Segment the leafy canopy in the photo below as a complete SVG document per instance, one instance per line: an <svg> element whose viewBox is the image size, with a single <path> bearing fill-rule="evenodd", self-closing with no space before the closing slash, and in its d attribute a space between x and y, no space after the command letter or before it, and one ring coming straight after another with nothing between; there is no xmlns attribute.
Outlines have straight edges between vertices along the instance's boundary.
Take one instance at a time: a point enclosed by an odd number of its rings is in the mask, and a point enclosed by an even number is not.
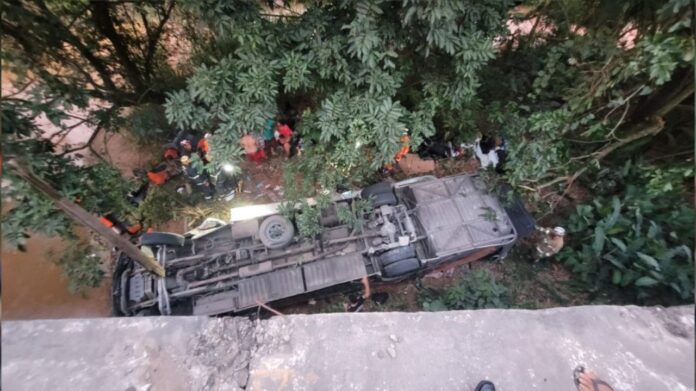
<svg viewBox="0 0 696 391"><path fill-rule="evenodd" d="M409 128L413 145L434 134L436 118L456 126L457 111L476 99L479 71L495 54L493 39L503 29L508 2L493 1L466 5L459 2L440 3L372 1L308 2L306 12L282 17L263 15L254 0L233 3L185 1L181 5L188 12L207 23L207 32L200 35L205 52L193 57L199 59L185 89L167 94L166 115L177 126L213 130L212 151L216 159L224 159L238 152L233 149L243 132L260 132L267 119L276 117L278 101L293 101L293 108L303 113L298 129L303 139L306 153L291 167L288 178L302 174L304 183L293 188L286 180L290 195L311 193L318 187L329 188L361 181L392 158L400 146L399 137Z"/></svg>

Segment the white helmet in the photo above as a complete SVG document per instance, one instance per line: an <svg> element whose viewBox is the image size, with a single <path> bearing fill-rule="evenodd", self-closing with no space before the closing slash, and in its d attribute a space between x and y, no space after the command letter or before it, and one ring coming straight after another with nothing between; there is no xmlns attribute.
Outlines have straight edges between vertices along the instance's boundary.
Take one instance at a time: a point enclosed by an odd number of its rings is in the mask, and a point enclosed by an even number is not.
<svg viewBox="0 0 696 391"><path fill-rule="evenodd" d="M562 227L558 226L553 229L553 233L556 235L561 236L565 236L566 232L566 230Z"/></svg>

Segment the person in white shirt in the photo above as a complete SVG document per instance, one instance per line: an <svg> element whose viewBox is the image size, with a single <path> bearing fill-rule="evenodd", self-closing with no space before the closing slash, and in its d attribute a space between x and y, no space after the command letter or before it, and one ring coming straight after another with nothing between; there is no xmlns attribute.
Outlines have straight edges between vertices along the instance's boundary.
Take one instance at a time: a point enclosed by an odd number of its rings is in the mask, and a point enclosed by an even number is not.
<svg viewBox="0 0 696 391"><path fill-rule="evenodd" d="M472 146L476 157L480 164L482 169L486 169L490 167L495 168L497 172L502 173L502 166L507 155L505 139L491 136L481 136L477 138Z"/></svg>

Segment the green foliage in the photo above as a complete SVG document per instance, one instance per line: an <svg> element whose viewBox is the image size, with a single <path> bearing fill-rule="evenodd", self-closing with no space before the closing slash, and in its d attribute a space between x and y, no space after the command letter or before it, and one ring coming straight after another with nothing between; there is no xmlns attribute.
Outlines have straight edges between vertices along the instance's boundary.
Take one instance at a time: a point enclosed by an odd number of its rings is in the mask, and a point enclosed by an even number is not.
<svg viewBox="0 0 696 391"><path fill-rule="evenodd" d="M199 128L208 129L217 124L216 131L227 133L239 137L243 132L262 129L267 119L275 115L275 102L278 86L276 81L278 61L270 59L270 52L267 61L260 57L245 55L235 56L229 55L211 64L201 64L187 81L187 90L169 93L166 105L166 114L170 121L184 128Z"/></svg>
<svg viewBox="0 0 696 391"><path fill-rule="evenodd" d="M324 230L320 222L321 211L329 207L332 201L328 192L323 192L314 198L312 204L306 199L302 199L298 201L286 201L280 204L279 210L282 215L290 220L294 220L298 229L300 236L305 239L311 241L315 239Z"/></svg>
<svg viewBox="0 0 696 391"><path fill-rule="evenodd" d="M687 164L680 164L667 167L645 167L641 177L647 181L645 189L648 194L653 197L660 197L666 194L683 194L684 188L684 183L693 179L694 175L694 170L693 165Z"/></svg>
<svg viewBox="0 0 696 391"><path fill-rule="evenodd" d="M570 243L558 257L572 269L591 291L595 291L610 283L620 288L641 302L657 296L664 297L675 296L681 301L691 301L694 296L694 266L691 246L696 218L693 208L685 203L684 180L693 180L693 170L691 165L683 165L663 170L642 165L636 167L626 166L622 177L612 178L611 182L624 181L625 190L620 196L600 196L595 198L592 203L579 205L569 220Z"/></svg>
<svg viewBox="0 0 696 391"><path fill-rule="evenodd" d="M493 275L486 269L477 269L467 274L457 285L437 294L436 297L424 301L423 306L424 310L430 311L473 309L490 308L505 308L508 306L507 289L498 283Z"/></svg>
<svg viewBox="0 0 696 391"><path fill-rule="evenodd" d="M648 132L657 117L664 118L679 103L693 92L693 29L691 25L692 9L682 1L659 1L650 3L628 2L623 6L588 7L582 0L541 4L533 15L547 24L558 26L552 31L539 32L528 36L507 36L505 55L498 64L499 69L485 72L482 95L494 97L483 111L486 119L507 136L509 143L509 160L508 179L514 185L540 190L531 194L536 202L542 201L540 195L547 190L564 190L567 179L588 174L590 168L613 164L610 158L630 148L645 148L649 140L661 131L667 133L676 132L678 123L667 121L664 126ZM500 116L500 101L506 102L507 112ZM522 63L530 72L519 72Z"/></svg>
<svg viewBox="0 0 696 391"><path fill-rule="evenodd" d="M177 217L177 212L184 204L181 195L176 192L171 186L150 186L146 198L140 205L138 209L138 214L142 217L142 221L145 226L157 226L173 220Z"/></svg>
<svg viewBox="0 0 696 391"><path fill-rule="evenodd" d="M481 207L482 211L482 212L479 216L483 218L485 220L491 222L495 222L497 219L497 214L495 210L489 207Z"/></svg>
<svg viewBox="0 0 696 391"><path fill-rule="evenodd" d="M295 213L295 219L300 236L308 240L312 240L322 232L322 227L320 224L320 212L319 208L311 206L305 201L303 201L298 212Z"/></svg>
<svg viewBox="0 0 696 391"><path fill-rule="evenodd" d="M125 217L133 211L125 197L131 187L114 168L101 163L88 167L76 166L68 159L45 156L43 160L36 159L30 162L33 170L44 178L70 200L80 200L80 205L89 211L99 215L111 213ZM53 203L40 194L26 183L8 171L3 177L9 182L2 194L10 200L13 206L3 215L2 228L2 235L10 244L20 246L24 245L26 234L31 232L54 236L72 237L72 220L56 209Z"/></svg>
<svg viewBox="0 0 696 391"><path fill-rule="evenodd" d="M361 222L366 215L373 210L373 203L371 199L356 199L351 203L349 207L342 208L342 207L337 208L337 216L340 223L350 225L355 232L360 232L362 226Z"/></svg>
<svg viewBox="0 0 696 391"><path fill-rule="evenodd" d="M68 199L77 202L88 211L100 215L111 213L121 216L127 216L133 211L125 196L133 185L125 180L116 169L104 163L87 166L77 164L74 157L56 152L50 141L36 137L39 133L33 122L36 117L45 112L46 106L42 105L27 107L26 103L2 100L3 117L12 118L14 121L2 122L2 145L4 157L24 165L46 181ZM3 172L3 178L6 182L3 188L3 197L12 204L3 216L2 227L2 235L10 244L22 247L29 232L40 233L51 236L73 237L71 220L60 212L51 202L10 170ZM19 123L25 127L13 128L12 126Z"/></svg>
<svg viewBox="0 0 696 391"><path fill-rule="evenodd" d="M46 256L62 269L64 274L68 280L68 290L73 294L84 294L89 289L99 287L105 275L97 249L83 243L75 241L69 241L68 248L60 255L50 252Z"/></svg>
<svg viewBox="0 0 696 391"><path fill-rule="evenodd" d="M409 129L414 147L435 132L434 117L443 116L448 124L456 124L462 107L473 102L479 83L477 74L495 55L492 38L503 30L508 2L489 2L474 6L451 2L432 4L406 1L402 4L386 1L347 1L339 3L308 3L306 13L278 20L261 16L256 1L231 2L215 1L203 4L193 1L182 2L184 10L208 23L210 34L200 39L208 54L201 54L186 89L168 94L166 113L169 120L181 127L213 129L216 140L210 143L213 149L236 144L243 131L259 132L266 120L276 115L276 100L289 97L286 93L299 93L309 97L306 102L295 102L297 111L304 110L298 130L304 140L305 151L295 164L289 165L286 183L290 193L301 197L314 194L317 188L334 189L336 185L360 184L386 163L391 162L400 145L399 139L405 128Z"/></svg>
<svg viewBox="0 0 696 391"><path fill-rule="evenodd" d="M139 143L151 145L157 142L163 143L175 136L167 121L163 106L156 104L144 104L133 109L127 118L127 128L129 132L135 139Z"/></svg>

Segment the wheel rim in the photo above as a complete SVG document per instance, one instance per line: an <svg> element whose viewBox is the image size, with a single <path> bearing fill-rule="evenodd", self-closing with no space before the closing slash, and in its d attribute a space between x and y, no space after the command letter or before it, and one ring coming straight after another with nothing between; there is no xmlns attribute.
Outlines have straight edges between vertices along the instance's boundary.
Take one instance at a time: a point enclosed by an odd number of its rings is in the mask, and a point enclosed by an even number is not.
<svg viewBox="0 0 696 391"><path fill-rule="evenodd" d="M283 236L285 232L285 228L283 224L279 223L274 223L269 225L266 231L269 238L274 241L279 239Z"/></svg>

